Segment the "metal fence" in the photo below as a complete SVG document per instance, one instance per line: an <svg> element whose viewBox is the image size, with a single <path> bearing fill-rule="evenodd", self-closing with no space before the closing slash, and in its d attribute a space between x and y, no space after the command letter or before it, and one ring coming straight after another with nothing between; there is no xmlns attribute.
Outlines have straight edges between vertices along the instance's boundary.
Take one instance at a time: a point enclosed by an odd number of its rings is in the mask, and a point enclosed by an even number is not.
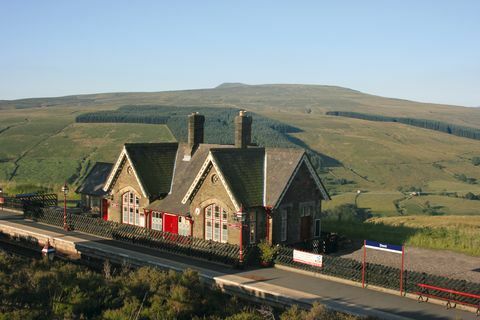
<svg viewBox="0 0 480 320"><path fill-rule="evenodd" d="M346 279L358 282L362 281L362 263L356 260L325 255L323 257L323 267L317 267L293 261L293 248L281 246L278 249L275 263L291 267L323 274ZM421 283L468 293L476 294L480 294L480 283L476 283L418 272L405 270L403 278L403 286L406 292L414 293L419 290L418 284ZM400 290L400 269L372 263L366 263L366 283L382 287L396 290ZM477 299L465 297L459 297L458 300L465 303L479 305L480 301ZM448 300L450 298L448 293L433 290L428 293Z"/></svg>
<svg viewBox="0 0 480 320"><path fill-rule="evenodd" d="M7 196L3 197L3 202L2 207L7 208L22 210L28 207L43 207L58 206L58 198L57 194L30 193L32 194L21 194L14 196Z"/></svg>
<svg viewBox="0 0 480 320"><path fill-rule="evenodd" d="M239 246L231 244L217 242L186 236L153 230L132 225L123 224L98 218L89 217L83 214L67 214L67 224L74 230L96 235L107 238L136 244L159 250L213 261L233 266L239 266ZM25 212L25 216L37 221L58 226L63 226L63 210L56 208L48 208L30 207ZM246 264L254 260L255 251L253 247L246 247L244 250Z"/></svg>

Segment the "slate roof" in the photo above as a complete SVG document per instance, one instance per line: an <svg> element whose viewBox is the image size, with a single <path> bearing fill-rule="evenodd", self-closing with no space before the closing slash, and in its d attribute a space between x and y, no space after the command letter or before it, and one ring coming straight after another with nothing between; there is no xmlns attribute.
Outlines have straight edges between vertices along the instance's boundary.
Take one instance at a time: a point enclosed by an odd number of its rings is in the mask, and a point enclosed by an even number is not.
<svg viewBox="0 0 480 320"><path fill-rule="evenodd" d="M178 143L128 143L124 145L128 156L131 161L139 180L148 196L154 198L170 192L174 170L175 163L178 147Z"/></svg>
<svg viewBox="0 0 480 320"><path fill-rule="evenodd" d="M234 148L226 149L211 149L211 153L216 164L220 170L234 196L244 207L263 206L264 181L264 172L265 148L252 148L244 149Z"/></svg>
<svg viewBox="0 0 480 320"><path fill-rule="evenodd" d="M267 156L266 163L266 179L265 202L266 206L274 207L278 201L290 178L299 164L305 152L303 149L293 148L267 148L266 151Z"/></svg>
<svg viewBox="0 0 480 320"><path fill-rule="evenodd" d="M102 189L108 177L113 166L113 164L111 163L100 162L96 162L85 178L80 186L76 189L76 193L78 193L96 196L102 196L106 194Z"/></svg>
<svg viewBox="0 0 480 320"><path fill-rule="evenodd" d="M155 199L146 209L183 215L189 214L189 203L182 204L182 201L210 153L221 172L236 201L245 207L264 206L275 207L295 171L300 164L305 154L304 149L284 148L273 148L253 147L245 149L236 148L232 145L200 144L189 161L184 161L183 156L188 153L188 144L168 143L134 143L125 145L125 152L131 161L139 180L149 197ZM105 170L102 183L97 185L96 190L100 190L108 177L109 170ZM323 187L324 194L328 195ZM110 169L113 164L108 164Z"/></svg>
<svg viewBox="0 0 480 320"><path fill-rule="evenodd" d="M147 208L152 210L185 215L189 210L189 204L182 204L182 199L188 190L198 172L199 172L209 153L212 148L233 148L233 145L204 144L200 144L193 155L190 161L183 161L183 156L186 152L188 147L187 144L180 144L178 148L178 155L175 161L175 173L171 192L162 199L157 200L151 203Z"/></svg>

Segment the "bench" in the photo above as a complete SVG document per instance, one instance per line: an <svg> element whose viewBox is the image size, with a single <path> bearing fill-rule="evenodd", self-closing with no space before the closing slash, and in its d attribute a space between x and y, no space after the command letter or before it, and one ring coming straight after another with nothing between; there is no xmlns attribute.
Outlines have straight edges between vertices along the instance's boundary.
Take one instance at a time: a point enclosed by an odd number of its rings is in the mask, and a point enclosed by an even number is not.
<svg viewBox="0 0 480 320"><path fill-rule="evenodd" d="M420 283L416 285L421 289L414 293L418 295L418 302L427 302L429 298L434 298L447 301L446 309L455 308L457 304L460 304L476 308L476 315L480 317L480 295L458 291L450 289ZM458 300L461 297L471 298L477 300L477 303L470 303ZM440 296L430 292L430 290L441 292L448 293L448 297Z"/></svg>

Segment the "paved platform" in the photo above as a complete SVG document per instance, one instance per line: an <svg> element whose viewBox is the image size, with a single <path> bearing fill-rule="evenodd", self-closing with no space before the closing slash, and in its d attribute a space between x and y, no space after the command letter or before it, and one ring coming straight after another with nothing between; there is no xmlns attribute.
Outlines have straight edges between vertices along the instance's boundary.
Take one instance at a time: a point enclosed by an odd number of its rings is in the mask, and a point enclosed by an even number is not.
<svg viewBox="0 0 480 320"><path fill-rule="evenodd" d="M384 319L478 319L475 314L457 309L448 310L443 306L427 303L419 303L413 300L381 292L370 290L274 268L268 268L245 270L237 270L204 261L196 260L187 257L174 255L131 244L120 242L74 231L66 232L60 228L22 219L19 215L0 211L0 230L16 230L16 232L36 238L41 242L48 238L52 242L84 253L91 252L99 256L115 257L126 260L130 263L142 265L150 265L165 269L172 269L180 271L189 268L197 270L204 280L214 282L227 291L282 304L295 304L308 305L318 301L336 310L362 315L369 315Z"/></svg>

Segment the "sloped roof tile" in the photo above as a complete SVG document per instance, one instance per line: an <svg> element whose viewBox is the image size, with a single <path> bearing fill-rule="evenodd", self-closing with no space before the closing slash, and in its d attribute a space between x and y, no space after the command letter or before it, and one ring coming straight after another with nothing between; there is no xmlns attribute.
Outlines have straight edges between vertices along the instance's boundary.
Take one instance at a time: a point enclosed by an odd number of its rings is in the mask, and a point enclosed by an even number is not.
<svg viewBox="0 0 480 320"><path fill-rule="evenodd" d="M140 181L148 196L154 198L170 192L172 182L173 174L178 147L178 143L128 143L124 145L128 156L131 161Z"/></svg>
<svg viewBox="0 0 480 320"><path fill-rule="evenodd" d="M78 193L96 196L101 196L105 194L105 191L102 190L113 166L113 164L111 163L100 162L96 162L83 181L81 185L77 188L76 193Z"/></svg>

